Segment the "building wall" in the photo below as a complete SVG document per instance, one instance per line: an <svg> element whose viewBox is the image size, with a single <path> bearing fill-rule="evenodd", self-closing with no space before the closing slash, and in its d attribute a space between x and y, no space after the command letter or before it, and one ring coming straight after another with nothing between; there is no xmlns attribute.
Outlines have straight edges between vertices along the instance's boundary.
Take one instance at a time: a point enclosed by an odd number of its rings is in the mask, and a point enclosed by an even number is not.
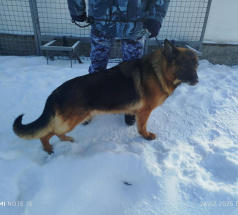
<svg viewBox="0 0 238 215"><path fill-rule="evenodd" d="M204 42L228 43L238 44L238 0L212 0L211 8L210 11L206 30L204 40Z"/></svg>

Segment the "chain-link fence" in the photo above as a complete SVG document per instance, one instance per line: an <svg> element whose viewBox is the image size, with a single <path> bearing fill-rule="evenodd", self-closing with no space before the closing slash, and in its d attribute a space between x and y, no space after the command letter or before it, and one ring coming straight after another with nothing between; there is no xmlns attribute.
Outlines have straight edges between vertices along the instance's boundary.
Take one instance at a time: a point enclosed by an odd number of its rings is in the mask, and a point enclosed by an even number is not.
<svg viewBox="0 0 238 215"><path fill-rule="evenodd" d="M33 27L32 23L31 12L29 5L29 1L25 0L19 1L14 1L0 0L0 55L35 55L36 53L35 39Z"/></svg>
<svg viewBox="0 0 238 215"><path fill-rule="evenodd" d="M0 0L0 55L41 55L42 51L39 47L54 39L58 41L58 45L70 45L79 40L81 41L78 52L81 55L88 57L90 52L90 26L85 28L80 28L73 24L70 17L66 0L53 0L49 1L45 0ZM172 39L180 43L187 44L200 51L204 35L208 15L211 3L211 0L171 0L169 8L159 35L159 40ZM120 57L120 43L117 39L111 54L111 58L115 58ZM145 52L149 48L156 44L154 39L146 40Z"/></svg>

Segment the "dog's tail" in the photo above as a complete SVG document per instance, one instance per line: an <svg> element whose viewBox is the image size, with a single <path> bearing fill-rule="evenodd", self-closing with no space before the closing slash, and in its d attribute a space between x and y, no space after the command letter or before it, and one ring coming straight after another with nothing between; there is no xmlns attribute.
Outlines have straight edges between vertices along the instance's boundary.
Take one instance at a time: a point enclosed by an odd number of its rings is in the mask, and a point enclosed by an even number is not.
<svg viewBox="0 0 238 215"><path fill-rule="evenodd" d="M38 139L43 137L50 133L52 128L51 124L52 120L54 117L54 112L52 108L46 107L49 105L46 105L44 110L42 114L39 118L32 122L28 124L22 124L22 122L23 114L17 117L14 122L13 125L13 130L16 135L24 139Z"/></svg>

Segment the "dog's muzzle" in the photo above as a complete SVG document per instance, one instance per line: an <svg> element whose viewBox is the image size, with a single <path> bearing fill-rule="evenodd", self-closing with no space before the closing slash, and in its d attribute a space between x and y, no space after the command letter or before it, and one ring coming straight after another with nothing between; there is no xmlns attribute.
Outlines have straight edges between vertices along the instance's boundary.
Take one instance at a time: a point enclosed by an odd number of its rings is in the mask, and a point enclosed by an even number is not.
<svg viewBox="0 0 238 215"><path fill-rule="evenodd" d="M191 87L192 86L196 85L199 81L198 77L194 78L194 79L187 82L187 85L188 83Z"/></svg>

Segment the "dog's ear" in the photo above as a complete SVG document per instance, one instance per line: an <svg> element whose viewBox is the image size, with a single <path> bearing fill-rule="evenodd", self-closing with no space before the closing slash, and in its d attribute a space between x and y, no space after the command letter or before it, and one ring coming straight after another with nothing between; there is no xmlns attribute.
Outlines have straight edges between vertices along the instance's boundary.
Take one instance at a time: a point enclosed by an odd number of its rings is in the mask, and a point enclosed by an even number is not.
<svg viewBox="0 0 238 215"><path fill-rule="evenodd" d="M165 39L164 42L164 52L165 56L169 58L173 58L177 56L179 53L179 51L169 40Z"/></svg>

